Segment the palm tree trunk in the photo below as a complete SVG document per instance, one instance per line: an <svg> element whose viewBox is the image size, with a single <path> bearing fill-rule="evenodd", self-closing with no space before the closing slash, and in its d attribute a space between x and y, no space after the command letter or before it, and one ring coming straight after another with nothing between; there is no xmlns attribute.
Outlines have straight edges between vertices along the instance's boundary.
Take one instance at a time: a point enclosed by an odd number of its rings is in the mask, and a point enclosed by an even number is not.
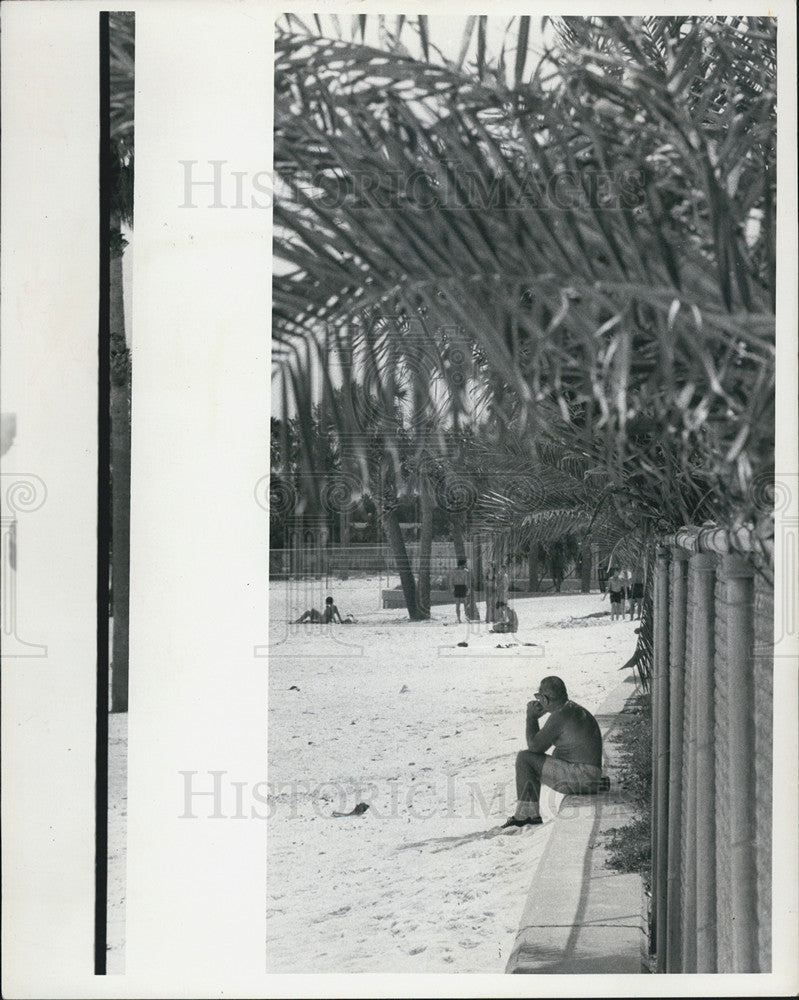
<svg viewBox="0 0 799 1000"><path fill-rule="evenodd" d="M350 542L349 521L349 514L347 510L340 511L339 540L339 547L346 552L349 547ZM341 562L339 571L342 579L348 579L348 570L346 556Z"/></svg>
<svg viewBox="0 0 799 1000"><path fill-rule="evenodd" d="M537 542L531 541L528 556L528 584L530 592L537 592L539 584L539 571L538 548Z"/></svg>
<svg viewBox="0 0 799 1000"><path fill-rule="evenodd" d="M592 559L592 550L590 537L586 537L583 542L581 550L581 593L590 593L591 581Z"/></svg>
<svg viewBox="0 0 799 1000"><path fill-rule="evenodd" d="M421 618L430 618L430 583L433 531L433 520L434 506L433 493L427 473L423 468L420 473L420 535L418 607Z"/></svg>
<svg viewBox="0 0 799 1000"><path fill-rule="evenodd" d="M112 254L110 265L110 304L111 372L110 400L111 414L111 473L112 593L113 637L112 643L111 712L126 712L128 707L129 638L130 497L130 463L131 429L130 421L131 375L130 356L125 339L122 270L122 251Z"/></svg>
<svg viewBox="0 0 799 1000"><path fill-rule="evenodd" d="M421 621L425 616L420 613L417 601L416 585L410 562L402 535L397 510L393 507L383 509L381 516L389 543L399 574L409 616L414 621Z"/></svg>
<svg viewBox="0 0 799 1000"><path fill-rule="evenodd" d="M454 512L451 516L451 527L456 559L458 561L467 559L462 519L462 514Z"/></svg>

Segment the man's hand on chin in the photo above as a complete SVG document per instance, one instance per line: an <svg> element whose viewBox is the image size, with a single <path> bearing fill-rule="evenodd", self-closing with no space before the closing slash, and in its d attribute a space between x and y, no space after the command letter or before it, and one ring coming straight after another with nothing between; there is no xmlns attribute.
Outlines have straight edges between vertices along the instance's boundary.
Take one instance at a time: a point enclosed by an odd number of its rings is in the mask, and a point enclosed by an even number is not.
<svg viewBox="0 0 799 1000"><path fill-rule="evenodd" d="M539 719L545 714L545 710L542 704L538 700L534 699L527 703L527 713L534 718Z"/></svg>

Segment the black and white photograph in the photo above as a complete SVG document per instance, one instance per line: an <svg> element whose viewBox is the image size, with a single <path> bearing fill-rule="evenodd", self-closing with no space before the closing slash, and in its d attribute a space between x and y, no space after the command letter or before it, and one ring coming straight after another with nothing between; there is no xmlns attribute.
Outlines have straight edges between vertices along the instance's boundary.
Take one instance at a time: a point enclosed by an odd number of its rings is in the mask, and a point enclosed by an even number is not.
<svg viewBox="0 0 799 1000"><path fill-rule="evenodd" d="M778 995L799 990L797 950L797 383L796 28L792 6L591 9L391 7L222 0L118 4L8 0L2 11L2 342L3 994L9 996L576 996ZM545 976L536 986L515 985L508 975Z"/></svg>
<svg viewBox="0 0 799 1000"><path fill-rule="evenodd" d="M268 863L286 874L270 883L267 962L274 971L369 971L378 955L385 971L554 973L770 971L776 135L776 25L773 18L685 17L357 17L278 19L275 52L275 164L270 579L270 830ZM314 911L314 952L295 946Z"/></svg>

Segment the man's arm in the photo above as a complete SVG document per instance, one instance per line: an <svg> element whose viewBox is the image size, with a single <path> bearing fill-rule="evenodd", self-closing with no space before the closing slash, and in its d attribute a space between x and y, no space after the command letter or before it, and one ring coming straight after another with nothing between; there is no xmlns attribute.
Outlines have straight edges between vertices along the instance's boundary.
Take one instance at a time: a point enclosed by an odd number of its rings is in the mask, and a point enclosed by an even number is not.
<svg viewBox="0 0 799 1000"><path fill-rule="evenodd" d="M562 721L559 717L559 713L550 716L543 728L539 728L538 719L541 713L536 714L536 709L531 710L530 705L538 704L534 702L528 705L526 736L528 749L533 752L543 753L555 744L562 728Z"/></svg>
<svg viewBox="0 0 799 1000"><path fill-rule="evenodd" d="M540 733L539 719L543 713L543 708L538 701L533 700L527 703L526 725L525 732L527 746L529 750L534 750L533 742Z"/></svg>
<svg viewBox="0 0 799 1000"><path fill-rule="evenodd" d="M333 605L332 612L333 616L333 620L340 624L343 623L337 606Z"/></svg>

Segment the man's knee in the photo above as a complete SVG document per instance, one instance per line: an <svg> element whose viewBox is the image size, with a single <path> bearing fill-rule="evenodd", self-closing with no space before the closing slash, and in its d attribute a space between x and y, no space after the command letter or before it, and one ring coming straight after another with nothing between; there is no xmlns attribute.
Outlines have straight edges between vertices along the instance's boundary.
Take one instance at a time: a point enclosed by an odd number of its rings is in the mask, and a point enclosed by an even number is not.
<svg viewBox="0 0 799 1000"><path fill-rule="evenodd" d="M516 760L516 765L517 771L521 768L533 771L536 775L540 776L542 772L546 758L546 754L534 752L529 750L523 750L518 752Z"/></svg>

